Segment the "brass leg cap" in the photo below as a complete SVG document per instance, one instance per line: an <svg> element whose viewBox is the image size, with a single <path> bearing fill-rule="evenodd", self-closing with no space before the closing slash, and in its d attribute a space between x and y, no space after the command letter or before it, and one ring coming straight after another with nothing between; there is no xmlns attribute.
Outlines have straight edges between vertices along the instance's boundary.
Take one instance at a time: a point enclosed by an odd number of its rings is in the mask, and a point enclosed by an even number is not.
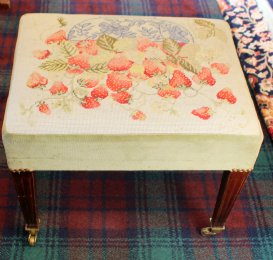
<svg viewBox="0 0 273 260"><path fill-rule="evenodd" d="M204 236L214 236L221 232L225 230L225 227L205 227L201 229L201 235Z"/></svg>
<svg viewBox="0 0 273 260"><path fill-rule="evenodd" d="M37 233L34 234L30 233L28 237L28 242L30 246L34 246L36 243L37 237Z"/></svg>

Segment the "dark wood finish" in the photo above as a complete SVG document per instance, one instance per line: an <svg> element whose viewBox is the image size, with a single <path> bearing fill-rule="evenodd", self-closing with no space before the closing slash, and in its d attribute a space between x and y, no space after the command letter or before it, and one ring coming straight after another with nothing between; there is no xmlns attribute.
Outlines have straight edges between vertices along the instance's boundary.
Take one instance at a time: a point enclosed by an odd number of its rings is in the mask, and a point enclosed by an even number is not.
<svg viewBox="0 0 273 260"><path fill-rule="evenodd" d="M18 170L20 171L12 171L12 175L14 180L15 187L17 194L26 225L26 229L31 229L33 228L38 229L38 218L36 202L36 194L35 177L34 172L23 170L22 171Z"/></svg>
<svg viewBox="0 0 273 260"><path fill-rule="evenodd" d="M10 8L10 0L0 0L0 8L2 9L6 9Z"/></svg>
<svg viewBox="0 0 273 260"><path fill-rule="evenodd" d="M233 170L235 171L225 171L223 174L221 183L217 198L216 204L214 210L211 222L212 227L223 227L225 224L226 220L230 213L236 200L242 189L248 176L250 173L250 171L239 171Z"/></svg>

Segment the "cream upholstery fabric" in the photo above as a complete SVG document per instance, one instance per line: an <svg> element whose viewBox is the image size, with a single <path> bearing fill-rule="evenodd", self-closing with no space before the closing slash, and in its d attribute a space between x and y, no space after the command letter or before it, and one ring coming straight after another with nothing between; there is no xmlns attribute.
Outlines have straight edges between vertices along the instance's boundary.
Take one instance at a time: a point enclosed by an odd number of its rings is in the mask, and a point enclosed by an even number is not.
<svg viewBox="0 0 273 260"><path fill-rule="evenodd" d="M34 170L215 170L248 169L253 168L263 139L261 128L236 54L228 25L224 21L192 18L111 16L48 14L27 14L21 18L15 54L10 90L3 128L3 138L8 164L11 169L26 168Z"/></svg>

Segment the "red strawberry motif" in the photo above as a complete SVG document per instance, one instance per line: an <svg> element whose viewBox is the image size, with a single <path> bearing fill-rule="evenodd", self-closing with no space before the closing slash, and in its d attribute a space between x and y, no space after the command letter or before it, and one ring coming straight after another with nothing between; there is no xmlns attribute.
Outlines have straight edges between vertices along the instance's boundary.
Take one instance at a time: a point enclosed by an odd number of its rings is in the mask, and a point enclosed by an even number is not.
<svg viewBox="0 0 273 260"><path fill-rule="evenodd" d="M226 64L220 63L213 63L212 65L211 63L211 68L215 68L216 69L222 74L228 74L229 70L229 68Z"/></svg>
<svg viewBox="0 0 273 260"><path fill-rule="evenodd" d="M108 96L108 92L106 88L102 86L98 86L100 87L97 87L91 91L91 95L93 98L97 98L104 99Z"/></svg>
<svg viewBox="0 0 273 260"><path fill-rule="evenodd" d="M202 119L207 120L210 118L212 113L210 108L208 107L201 107L197 109L194 109L192 112L193 115L197 116Z"/></svg>
<svg viewBox="0 0 273 260"><path fill-rule="evenodd" d="M92 109L96 108L100 106L100 104L95 98L91 97L85 97L82 103L82 106L87 109Z"/></svg>
<svg viewBox="0 0 273 260"><path fill-rule="evenodd" d="M84 72L84 70L79 68L69 68L67 71L68 73L73 74L80 74Z"/></svg>
<svg viewBox="0 0 273 260"><path fill-rule="evenodd" d="M192 83L190 79L182 72L179 70L175 70L173 73L173 75L171 79L169 80L169 84L173 87L175 87L173 88L183 86L187 87L191 87Z"/></svg>
<svg viewBox="0 0 273 260"><path fill-rule="evenodd" d="M42 87L44 87L48 82L47 78L44 77L39 74L40 73L35 72L31 74L27 82L27 86L31 88Z"/></svg>
<svg viewBox="0 0 273 260"><path fill-rule="evenodd" d="M99 80L97 79L84 79L83 81L83 85L87 88L92 88L96 86L98 84Z"/></svg>
<svg viewBox="0 0 273 260"><path fill-rule="evenodd" d="M39 111L42 113L49 115L51 112L48 105L44 102L43 102L39 104L38 107Z"/></svg>
<svg viewBox="0 0 273 260"><path fill-rule="evenodd" d="M59 43L65 40L67 40L66 36L66 32L64 30L60 30L56 32L51 35L45 40L46 44L49 44L54 43L61 44Z"/></svg>
<svg viewBox="0 0 273 260"><path fill-rule="evenodd" d="M83 40L79 41L76 45L76 46L78 49L80 54L85 53L89 55L93 55L93 56L97 55L98 51L98 46L96 45L96 41L94 40Z"/></svg>
<svg viewBox="0 0 273 260"><path fill-rule="evenodd" d="M227 88L225 88L221 90L217 93L217 98L219 99L226 100L230 103L233 104L237 102L237 99L232 92L231 89Z"/></svg>
<svg viewBox="0 0 273 260"><path fill-rule="evenodd" d="M164 90L159 90L158 93L158 95L165 98L170 98L168 97L176 99L181 95L181 92L177 90L163 89Z"/></svg>
<svg viewBox="0 0 273 260"><path fill-rule="evenodd" d="M66 86L61 82L55 82L49 90L52 95L59 94L63 94L67 92L68 91L68 87Z"/></svg>
<svg viewBox="0 0 273 260"><path fill-rule="evenodd" d="M121 91L123 92L114 93L111 95L113 99L117 102L121 104L128 104L130 100L131 96L132 95L125 91Z"/></svg>
<svg viewBox="0 0 273 260"><path fill-rule="evenodd" d="M145 52L147 48L152 47L158 47L158 44L155 42L153 42L146 38L140 38L142 39L138 39L137 45L137 49L142 52Z"/></svg>
<svg viewBox="0 0 273 260"><path fill-rule="evenodd" d="M146 118L146 116L142 111L139 110L135 111L132 115L132 119L135 120L145 120Z"/></svg>
<svg viewBox="0 0 273 260"><path fill-rule="evenodd" d="M208 85L213 86L216 82L216 81L213 77L209 68L205 67L203 67L201 71L197 74L197 76L199 80L207 83Z"/></svg>
<svg viewBox="0 0 273 260"><path fill-rule="evenodd" d="M41 50L43 51L36 50L38 51L33 51L33 56L36 57L36 58L41 60L46 58L52 53L48 50Z"/></svg>
<svg viewBox="0 0 273 260"><path fill-rule="evenodd" d="M131 78L127 75L117 72L113 72L107 75L107 77L106 84L109 89L116 92L123 90L126 90L132 87L132 82Z"/></svg>
<svg viewBox="0 0 273 260"><path fill-rule="evenodd" d="M68 64L72 66L72 69L78 69L76 68L86 69L90 68L89 59L90 58L86 55L82 54L78 55L76 55L68 58Z"/></svg>
<svg viewBox="0 0 273 260"><path fill-rule="evenodd" d="M148 77L152 77L159 74L160 75L164 74L166 71L166 67L165 63L158 60L152 59L148 59L146 58L143 62L144 70L144 74L148 76Z"/></svg>
<svg viewBox="0 0 273 260"><path fill-rule="evenodd" d="M110 70L117 71L122 71L127 70L131 67L134 62L130 60L128 60L125 56L121 54L117 54L116 56L109 61L108 65L107 65Z"/></svg>

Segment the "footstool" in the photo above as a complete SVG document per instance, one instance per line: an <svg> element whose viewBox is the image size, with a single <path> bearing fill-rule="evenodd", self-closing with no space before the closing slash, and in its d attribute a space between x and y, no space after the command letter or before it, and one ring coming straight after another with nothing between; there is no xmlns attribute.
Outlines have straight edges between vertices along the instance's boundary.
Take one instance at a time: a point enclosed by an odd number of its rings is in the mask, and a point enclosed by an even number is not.
<svg viewBox="0 0 273 260"><path fill-rule="evenodd" d="M261 127L235 50L228 24L223 21L193 18L145 17L88 15L42 14L27 14L21 18L15 53L10 89L3 126L3 139L8 165L14 179L19 200L29 234L29 244L35 245L39 223L36 205L34 171L50 170L71 171L75 170L94 171L124 171L197 170L224 171L220 188L210 225L202 229L202 235L214 235L224 230L226 220L236 199L255 163L263 138Z"/></svg>

